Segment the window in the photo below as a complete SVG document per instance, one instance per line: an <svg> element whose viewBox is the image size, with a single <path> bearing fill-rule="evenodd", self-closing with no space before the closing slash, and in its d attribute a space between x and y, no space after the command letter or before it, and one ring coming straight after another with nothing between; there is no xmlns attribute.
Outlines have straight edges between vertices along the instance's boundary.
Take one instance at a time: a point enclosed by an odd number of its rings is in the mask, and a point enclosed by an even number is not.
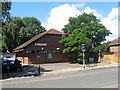
<svg viewBox="0 0 120 90"><path fill-rule="evenodd" d="M32 53L35 53L35 50L32 50Z"/></svg>
<svg viewBox="0 0 120 90"><path fill-rule="evenodd" d="M47 53L47 51L43 50L37 50L37 53Z"/></svg>
<svg viewBox="0 0 120 90"><path fill-rule="evenodd" d="M42 53L42 50L37 50L37 53Z"/></svg>
<svg viewBox="0 0 120 90"><path fill-rule="evenodd" d="M51 53L53 51L49 50L48 52Z"/></svg>
<svg viewBox="0 0 120 90"><path fill-rule="evenodd" d="M48 53L48 59L52 59L52 54L50 53Z"/></svg>
<svg viewBox="0 0 120 90"><path fill-rule="evenodd" d="M57 51L53 50L53 54L54 53Z"/></svg>
<svg viewBox="0 0 120 90"><path fill-rule="evenodd" d="M47 53L46 49L44 52L43 50L43 53Z"/></svg>

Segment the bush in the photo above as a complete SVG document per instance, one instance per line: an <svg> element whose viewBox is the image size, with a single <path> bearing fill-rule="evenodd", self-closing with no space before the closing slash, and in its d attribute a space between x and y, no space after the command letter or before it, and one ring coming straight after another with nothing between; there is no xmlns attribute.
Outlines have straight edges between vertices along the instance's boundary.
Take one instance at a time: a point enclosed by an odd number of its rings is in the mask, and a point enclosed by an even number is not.
<svg viewBox="0 0 120 90"><path fill-rule="evenodd" d="M79 64L83 64L83 60L84 59L80 58L78 59L77 60L78 65ZM86 58L85 60L85 64L87 64L88 60Z"/></svg>
<svg viewBox="0 0 120 90"><path fill-rule="evenodd" d="M85 55L85 62L86 64L89 63L89 58L94 58L94 61L97 62L98 60L98 52L87 52L86 50ZM77 63L82 64L83 64L83 58L82 53L77 60Z"/></svg>
<svg viewBox="0 0 120 90"><path fill-rule="evenodd" d="M87 59L89 63L89 58L94 58L94 61L97 62L98 60L98 52L86 52L85 56Z"/></svg>

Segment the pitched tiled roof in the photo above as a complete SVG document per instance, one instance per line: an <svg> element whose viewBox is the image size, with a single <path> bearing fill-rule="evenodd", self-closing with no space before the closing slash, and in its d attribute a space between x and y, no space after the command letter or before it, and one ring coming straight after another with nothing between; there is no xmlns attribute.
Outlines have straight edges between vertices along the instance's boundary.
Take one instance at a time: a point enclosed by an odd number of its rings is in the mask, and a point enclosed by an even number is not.
<svg viewBox="0 0 120 90"><path fill-rule="evenodd" d="M110 46L115 45L120 45L120 37L118 38L113 40L110 44Z"/></svg>
<svg viewBox="0 0 120 90"><path fill-rule="evenodd" d="M49 34L63 34L63 33L54 29L50 29L50 30L46 32Z"/></svg>
<svg viewBox="0 0 120 90"><path fill-rule="evenodd" d="M50 30L39 34L35 36L29 40L17 47L12 51L16 51L23 48L31 43L41 37L46 34L58 34L62 35L63 33L54 29L50 29Z"/></svg>

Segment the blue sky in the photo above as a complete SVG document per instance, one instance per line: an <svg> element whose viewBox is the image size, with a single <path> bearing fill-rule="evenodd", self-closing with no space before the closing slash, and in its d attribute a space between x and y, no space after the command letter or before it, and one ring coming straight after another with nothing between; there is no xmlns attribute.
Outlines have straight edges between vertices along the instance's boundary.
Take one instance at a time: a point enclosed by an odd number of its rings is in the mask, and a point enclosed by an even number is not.
<svg viewBox="0 0 120 90"><path fill-rule="evenodd" d="M42 22L45 22L47 17L49 17L49 16L51 9L56 7L60 5L67 4L77 4L82 2L74 2L76 3L72 2L13 2L12 5L10 12L11 12L12 16L17 16L24 17L31 16L29 17L33 16L37 18ZM109 15L108 14L111 10L113 7L118 7L118 3L116 2L85 2L85 3L84 7L83 7L80 9L78 10L82 10L81 9L87 6L97 10L101 12L99 13L102 13L103 16Z"/></svg>
<svg viewBox="0 0 120 90"><path fill-rule="evenodd" d="M31 16L38 18L42 24L46 29L54 28L60 30L64 25L68 23L67 19L71 16L74 17L77 15L79 15L83 12L90 13L90 12L94 12L94 13L101 21L102 24L108 28L106 29L111 29L110 31L114 34L109 37L108 41L113 39L117 37L118 30L117 29L115 34L114 30L114 26L116 30L116 18L117 14L116 12L118 7L118 3L116 2L14 2L13 1L12 6L10 12L12 17L13 16L28 17L26 16L33 17ZM114 24L114 25L110 27L111 24ZM110 24L108 24L109 22Z"/></svg>

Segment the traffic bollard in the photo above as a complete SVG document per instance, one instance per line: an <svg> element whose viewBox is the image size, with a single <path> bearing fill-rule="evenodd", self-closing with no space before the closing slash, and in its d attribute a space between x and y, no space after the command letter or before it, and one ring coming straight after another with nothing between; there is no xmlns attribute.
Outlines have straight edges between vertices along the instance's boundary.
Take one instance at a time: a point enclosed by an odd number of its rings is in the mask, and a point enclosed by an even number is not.
<svg viewBox="0 0 120 90"><path fill-rule="evenodd" d="M38 75L41 75L40 69L40 65L38 65Z"/></svg>

